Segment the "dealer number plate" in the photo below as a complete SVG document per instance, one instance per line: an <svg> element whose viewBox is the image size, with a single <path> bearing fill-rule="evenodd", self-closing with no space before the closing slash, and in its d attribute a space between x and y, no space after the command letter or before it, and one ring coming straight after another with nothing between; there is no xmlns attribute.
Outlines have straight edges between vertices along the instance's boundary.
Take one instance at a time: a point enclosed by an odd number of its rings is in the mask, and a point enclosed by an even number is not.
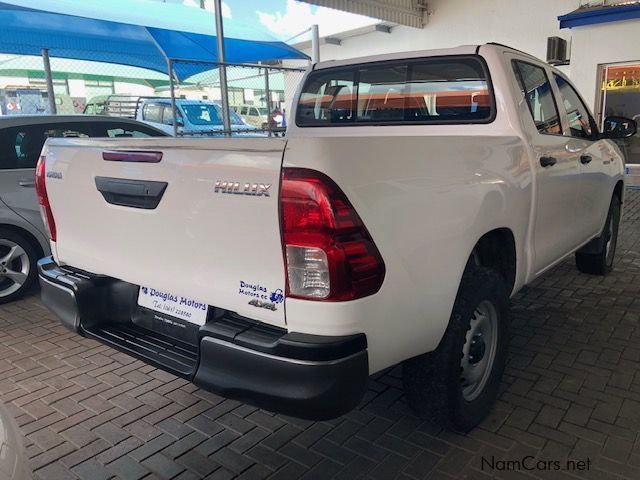
<svg viewBox="0 0 640 480"><path fill-rule="evenodd" d="M208 305L199 302L189 298L148 287L142 285L139 290L138 301L138 305L160 313L166 314L197 325L205 325L207 316Z"/></svg>

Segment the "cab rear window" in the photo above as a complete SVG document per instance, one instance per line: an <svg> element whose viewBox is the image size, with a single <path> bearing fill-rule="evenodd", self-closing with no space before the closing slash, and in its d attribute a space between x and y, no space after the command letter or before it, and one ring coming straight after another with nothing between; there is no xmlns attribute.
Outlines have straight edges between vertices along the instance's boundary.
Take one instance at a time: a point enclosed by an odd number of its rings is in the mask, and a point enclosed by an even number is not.
<svg viewBox="0 0 640 480"><path fill-rule="evenodd" d="M495 107L489 78L485 63L478 56L451 56L396 62L388 62L356 65L345 68L323 69L310 74L304 86L297 106L296 123L300 127L315 126L366 125L461 123L488 123L494 118Z"/></svg>

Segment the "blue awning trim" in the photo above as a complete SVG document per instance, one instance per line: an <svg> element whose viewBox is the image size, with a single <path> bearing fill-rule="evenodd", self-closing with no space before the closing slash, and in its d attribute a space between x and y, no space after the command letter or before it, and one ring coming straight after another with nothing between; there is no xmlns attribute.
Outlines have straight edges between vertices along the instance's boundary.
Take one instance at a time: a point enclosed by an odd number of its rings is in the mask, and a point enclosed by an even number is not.
<svg viewBox="0 0 640 480"><path fill-rule="evenodd" d="M211 34L200 33L208 28L193 21L185 30L163 28L167 23L164 18L156 19L154 24L139 25L111 20L116 15L111 12L107 20L100 18L100 0L83 0L83 2L96 4L95 18L84 17L25 7L14 0L0 0L0 53L23 55L40 55L42 48L48 48L51 57L75 59L112 63L144 68L167 73L166 58L192 60L196 62L176 64L175 73L181 79L213 68L218 57L214 24L210 14L187 7L180 7L187 10L196 10L197 18L202 24L209 19ZM238 28L230 28L231 36L225 35L225 45L226 61L230 63L243 63L289 59L307 59L306 55L285 43L261 34L246 35ZM138 0L127 0L131 5L149 3ZM162 9L164 4L153 4L153 8ZM40 1L34 3L42 5L49 2ZM174 22L179 27L181 23L179 19Z"/></svg>
<svg viewBox="0 0 640 480"><path fill-rule="evenodd" d="M640 4L633 4L631 5L623 5L599 7L580 9L558 17L561 29L566 28L571 28L590 25L620 21L635 19L640 18Z"/></svg>

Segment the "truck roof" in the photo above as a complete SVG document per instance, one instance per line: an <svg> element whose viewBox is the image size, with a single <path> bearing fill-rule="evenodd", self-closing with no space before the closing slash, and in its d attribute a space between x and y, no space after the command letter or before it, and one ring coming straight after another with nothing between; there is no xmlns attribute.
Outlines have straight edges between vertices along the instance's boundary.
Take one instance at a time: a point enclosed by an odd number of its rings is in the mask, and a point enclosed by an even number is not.
<svg viewBox="0 0 640 480"><path fill-rule="evenodd" d="M398 60L436 56L463 55L472 55L477 53L481 47L484 49L493 49L501 51L510 50L518 52L528 56L534 57L526 53L509 46L497 43L488 43L484 44L464 45L451 48L441 49L432 49L418 50L406 52L397 52L386 54L358 57L340 60L331 60L320 62L314 66L314 70L364 63Z"/></svg>

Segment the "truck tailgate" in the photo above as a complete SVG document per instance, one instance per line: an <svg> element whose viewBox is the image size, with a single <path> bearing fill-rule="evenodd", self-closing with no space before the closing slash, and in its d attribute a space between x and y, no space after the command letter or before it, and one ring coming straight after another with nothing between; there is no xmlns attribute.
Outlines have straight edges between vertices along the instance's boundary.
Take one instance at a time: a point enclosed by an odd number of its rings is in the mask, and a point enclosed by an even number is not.
<svg viewBox="0 0 640 480"><path fill-rule="evenodd" d="M49 140L43 152L46 157L46 185L57 228L57 239L54 250L56 260L59 264L113 277L163 293L181 296L274 325L284 326L285 318L280 296L286 287L279 221L278 191L285 140L279 139L150 139L61 139ZM162 158L156 164L127 156L119 160L121 152L161 152ZM260 302L270 303L273 308L264 308Z"/></svg>

